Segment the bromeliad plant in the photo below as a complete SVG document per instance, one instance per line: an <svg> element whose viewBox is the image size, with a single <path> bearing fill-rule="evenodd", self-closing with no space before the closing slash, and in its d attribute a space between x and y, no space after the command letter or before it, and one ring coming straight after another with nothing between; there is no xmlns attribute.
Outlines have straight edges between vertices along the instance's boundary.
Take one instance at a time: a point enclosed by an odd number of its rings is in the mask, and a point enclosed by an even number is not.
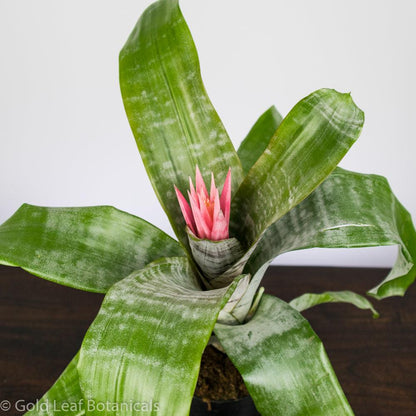
<svg viewBox="0 0 416 416"><path fill-rule="evenodd" d="M384 178L342 170L336 166L360 134L365 116L349 96L329 89L318 90L299 102L283 120L273 106L261 116L236 152L205 91L194 44L176 0L159 0L145 11L120 54L120 84L126 111L152 185L178 237L178 242L144 220L110 207L46 208L24 205L0 227L0 263L21 267L35 275L60 284L92 292L107 293L101 309L87 333L78 354L40 403L53 403L55 409L64 403L143 403L143 408L107 406L105 415L155 414L180 416L188 414L204 349L213 333L242 376L261 415L353 415L319 339L299 312L322 302L348 302L374 311L368 299L348 291L306 294L288 303L264 293L260 286L264 272L274 257L289 251L314 247L364 247L382 245L399 245L399 257L392 271L379 285L367 292L376 299L403 294L415 278L416 234L409 214L398 201ZM102 409L83 406L67 407L66 415L101 415ZM196 189L186 181L196 172ZM210 194L203 183L211 176ZM221 195L214 181L224 184ZM44 414L36 409L28 414ZM182 195L189 188L188 198Z"/></svg>

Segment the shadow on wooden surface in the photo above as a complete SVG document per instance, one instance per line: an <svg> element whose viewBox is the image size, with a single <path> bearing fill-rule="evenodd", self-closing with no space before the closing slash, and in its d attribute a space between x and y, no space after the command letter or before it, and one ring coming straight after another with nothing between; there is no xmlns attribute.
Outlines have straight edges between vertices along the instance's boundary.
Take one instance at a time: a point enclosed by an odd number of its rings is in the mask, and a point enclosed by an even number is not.
<svg viewBox="0 0 416 416"><path fill-rule="evenodd" d="M357 416L416 416L416 286L412 286L405 298L392 298L374 303L381 315L380 319L373 320L370 312L356 309L350 305L338 304L320 305L304 313L323 342L343 388ZM78 350L84 334L98 311L103 296L79 291L54 284L32 276L19 269L0 266L0 401L9 400L12 404L12 410L1 414L20 415L13 407L19 399L23 403L32 403L50 387ZM352 290L363 293L377 283L387 273L382 269L365 269L298 267L271 267L264 280L266 291L287 301L305 292L320 292L326 290Z"/></svg>

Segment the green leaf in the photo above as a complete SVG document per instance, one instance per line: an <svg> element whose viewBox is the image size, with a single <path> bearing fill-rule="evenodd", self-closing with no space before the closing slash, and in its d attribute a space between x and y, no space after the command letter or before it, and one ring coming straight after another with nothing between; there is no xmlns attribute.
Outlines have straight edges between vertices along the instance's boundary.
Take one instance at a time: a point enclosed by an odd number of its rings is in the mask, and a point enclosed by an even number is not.
<svg viewBox="0 0 416 416"><path fill-rule="evenodd" d="M50 208L33 206L25 204L8 220L0 226L0 264L20 267L35 275L60 284L87 291L105 293L114 283L162 256L180 256L185 254L179 243L154 226L141 219L108 206L76 208Z"/></svg>
<svg viewBox="0 0 416 416"><path fill-rule="evenodd" d="M215 241L204 239L199 239L188 229L187 231L189 244L192 252L193 258L200 268L203 273L202 277L207 287L213 289L223 287L229 285L235 277L241 274L246 262L241 265L238 261L245 254L238 240L231 238L223 240ZM240 265L238 268L234 267L236 263Z"/></svg>
<svg viewBox="0 0 416 416"><path fill-rule="evenodd" d="M85 414L85 410L82 393L79 384L78 371L77 373L78 353L56 382L46 394L37 402L35 408L25 413L25 416L57 416L61 415L72 416L80 416Z"/></svg>
<svg viewBox="0 0 416 416"><path fill-rule="evenodd" d="M246 322L249 318L249 314L253 305L254 300L259 293L260 297L261 295L258 290L265 273L269 266L270 262L265 262L255 273L254 272L247 289L244 294L236 305L230 313L234 317L238 323L242 323Z"/></svg>
<svg viewBox="0 0 416 416"><path fill-rule="evenodd" d="M349 94L342 94L330 89L323 89L315 92L299 102L284 119L266 149L245 178L233 201L231 216L234 235L247 247L253 244L267 228L304 199L330 174L360 134L364 120L364 115L354 103Z"/></svg>
<svg viewBox="0 0 416 416"><path fill-rule="evenodd" d="M216 325L215 333L225 351L241 374L258 411L264 416L301 416L354 415L343 393L321 342L308 323L297 311L281 300L269 295L264 295L254 317L247 324L236 326Z"/></svg>
<svg viewBox="0 0 416 416"><path fill-rule="evenodd" d="M416 232L410 215L394 195L386 179L380 176L357 173L337 168L332 175L303 202L268 229L251 257L247 266L248 271L257 269L266 262L283 253L295 250L316 247L345 248L399 245L399 251L397 261L388 276L377 286L368 293L378 299L396 295L404 295L408 287L414 282L416 274Z"/></svg>
<svg viewBox="0 0 416 416"><path fill-rule="evenodd" d="M78 367L82 390L86 399L97 403L109 401L115 403L133 402L147 404L149 408L141 411L139 415L150 415L179 416L188 414L197 380L202 353L210 337L219 312L229 299L238 283L238 279L228 288L209 291L201 291L188 260L184 258L171 258L158 261L124 279L112 287L107 294L100 312L87 333L81 349ZM123 409L118 412L109 410L106 415L131 416L139 413L127 409ZM87 415L100 415L98 411L87 411Z"/></svg>
<svg viewBox="0 0 416 416"><path fill-rule="evenodd" d="M271 138L274 134L282 121L282 117L274 105L272 106L261 115L241 144L237 152L242 164L242 165L245 176L267 147Z"/></svg>
<svg viewBox="0 0 416 416"><path fill-rule="evenodd" d="M181 241L187 244L185 225L174 191L174 184L183 191L188 187L188 176L194 176L196 164L200 169L205 179L213 172L218 183L223 183L229 168L232 169L233 190L237 189L242 179L242 168L237 154L219 118L208 97L202 82L198 57L189 29L178 6L178 0L161 0L151 5L142 15L120 54L120 84L127 115L145 166L156 193L172 224L173 228Z"/></svg>
<svg viewBox="0 0 416 416"><path fill-rule="evenodd" d="M369 309L373 314L373 318L379 318L379 313L374 308L372 304L365 297L350 291L328 291L320 294L310 293L306 293L296 298L289 302L289 305L300 312L301 312L314 306L325 303L336 303L340 302L345 303L349 303L360 309Z"/></svg>
<svg viewBox="0 0 416 416"><path fill-rule="evenodd" d="M217 322L226 324L231 325L236 325L242 323L233 315L233 311L236 307L241 301L250 286L250 280L251 276L248 274L242 275L237 278L238 282L233 293L218 315Z"/></svg>

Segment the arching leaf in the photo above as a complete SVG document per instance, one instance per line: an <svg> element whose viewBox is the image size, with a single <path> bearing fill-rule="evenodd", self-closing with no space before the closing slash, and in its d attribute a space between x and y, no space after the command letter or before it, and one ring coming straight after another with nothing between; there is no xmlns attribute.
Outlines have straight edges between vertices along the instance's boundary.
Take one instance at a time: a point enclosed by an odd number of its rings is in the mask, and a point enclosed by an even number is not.
<svg viewBox="0 0 416 416"><path fill-rule="evenodd" d="M377 175L362 174L337 168L331 176L304 201L269 228L258 245L249 261L247 270L256 270L263 264L283 253L295 250L317 247L339 248L344 247L370 247L390 245L399 245L397 261L388 276L377 286L368 293L379 299L396 295L403 295L408 287L414 282L416 275L416 232L410 215L394 195L386 179Z"/></svg>
<svg viewBox="0 0 416 416"><path fill-rule="evenodd" d="M81 349L78 367L82 390L86 399L97 403L109 401L116 403L130 402L148 404L148 409L141 409L140 415L184 416L188 414L197 380L202 353L210 337L219 312L229 299L238 283L238 278L230 287L209 291L201 291L188 260L184 258L171 258L158 261L117 283L107 294L100 312L87 333ZM133 408L107 411L106 415L131 416L138 414ZM87 415L100 415L98 410L87 411Z"/></svg>
<svg viewBox="0 0 416 416"><path fill-rule="evenodd" d="M246 137L240 145L237 152L242 164L243 170L246 175L267 147L272 137L282 121L282 117L275 107L272 106L262 114L251 129Z"/></svg>
<svg viewBox="0 0 416 416"><path fill-rule="evenodd" d="M0 226L0 264L20 267L37 276L67 286L93 292L105 293L112 285L132 272L163 256L181 256L185 254L179 243L154 226L139 218L108 206L73 208L48 208L24 204L13 216Z"/></svg>
<svg viewBox="0 0 416 416"><path fill-rule="evenodd" d="M364 120L363 112L354 104L350 94L342 94L330 89L320 89L299 102L284 119L264 152L247 175L236 194L232 204L232 230L240 241L247 247L253 244L267 228L308 196L334 169L360 134Z"/></svg>
<svg viewBox="0 0 416 416"><path fill-rule="evenodd" d="M205 178L213 172L218 183L223 183L230 167L232 171L232 190L236 190L242 179L242 167L236 152L219 118L208 97L201 79L198 56L188 27L179 8L177 0L161 0L154 3L144 12L120 53L120 84L127 115L145 166L156 193L171 222L173 228L180 239L187 245L185 226L174 191L174 184L183 192L187 187L188 176L193 176L197 164Z"/></svg>
<svg viewBox="0 0 416 416"><path fill-rule="evenodd" d="M379 318L379 313L374 308L367 298L350 291L327 291L319 294L313 293L306 293L290 301L289 305L300 312L301 312L315 306L326 303L349 303L360 309L369 309L373 314L373 318Z"/></svg>
<svg viewBox="0 0 416 416"><path fill-rule="evenodd" d="M288 416L320 416L335 415L339 416L354 415L340 386L320 340L308 323L295 309L279 299L269 295L264 295L254 316L250 321L243 325L231 326L216 324L215 333L225 351L241 374L258 411L263 416L283 415Z"/></svg>

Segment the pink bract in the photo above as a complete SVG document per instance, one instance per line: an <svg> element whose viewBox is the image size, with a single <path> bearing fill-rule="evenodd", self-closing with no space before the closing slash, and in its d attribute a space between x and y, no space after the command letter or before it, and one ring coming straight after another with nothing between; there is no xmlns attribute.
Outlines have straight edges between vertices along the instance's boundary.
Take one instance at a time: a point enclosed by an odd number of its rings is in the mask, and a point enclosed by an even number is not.
<svg viewBox="0 0 416 416"><path fill-rule="evenodd" d="M176 193L183 216L187 225L194 235L201 239L207 239L215 241L221 240L229 238L229 225L231 197L231 170L228 171L220 197L218 189L215 184L214 176L211 172L211 185L209 195L198 166L196 168L196 188L189 177L189 184L190 188L188 192L189 203L177 187L175 186Z"/></svg>

